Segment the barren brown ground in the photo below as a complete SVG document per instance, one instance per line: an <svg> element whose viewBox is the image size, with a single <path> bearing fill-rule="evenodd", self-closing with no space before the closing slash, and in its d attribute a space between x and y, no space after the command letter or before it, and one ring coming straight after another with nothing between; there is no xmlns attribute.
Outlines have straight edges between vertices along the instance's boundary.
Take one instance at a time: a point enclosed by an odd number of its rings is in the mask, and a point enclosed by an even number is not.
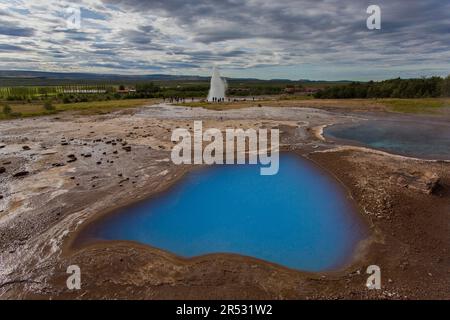
<svg viewBox="0 0 450 320"><path fill-rule="evenodd" d="M0 299L90 299L97 298L170 299L254 298L297 299L379 299L450 299L450 240L449 211L450 163L405 158L355 147L347 148L319 139L320 129L325 125L387 115L349 107L341 110L319 110L293 104L282 108L257 107L222 111L213 111L161 105L117 112L106 115L84 116L69 114L0 122L0 166L6 169L0 176ZM370 236L360 247L353 262L344 270L327 273L307 273L291 270L254 259L233 255L216 254L187 260L146 246L120 241L94 244L80 248L71 246L82 226L100 215L162 191L180 178L190 168L175 166L170 162L171 132L176 127L192 127L193 120L204 120L204 127L280 127L283 147L310 159L334 176L347 188L371 230ZM404 176L421 177L429 171L441 177L440 187L432 194L427 194L400 179ZM66 288L66 267L73 264L79 265L82 271L82 290L71 291ZM378 264L382 271L382 290L368 290L365 286L367 265ZM19 178L13 175L25 171L29 173Z"/></svg>

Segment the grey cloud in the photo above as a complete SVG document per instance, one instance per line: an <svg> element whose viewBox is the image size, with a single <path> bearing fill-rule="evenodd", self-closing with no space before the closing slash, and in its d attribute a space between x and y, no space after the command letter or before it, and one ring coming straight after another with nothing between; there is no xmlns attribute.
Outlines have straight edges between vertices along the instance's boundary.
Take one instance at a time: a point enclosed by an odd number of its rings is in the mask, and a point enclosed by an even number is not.
<svg viewBox="0 0 450 320"><path fill-rule="evenodd" d="M34 35L34 29L21 27L13 26L10 22L0 21L0 35L14 36L19 37L30 37Z"/></svg>
<svg viewBox="0 0 450 320"><path fill-rule="evenodd" d="M48 39L37 39L40 47L35 50L44 56L61 59L68 65L72 62L77 66L83 66L76 61L89 60L90 67L131 70L205 69L218 62L233 70L244 70L248 68L262 68L310 64L320 68L328 67L337 69L362 67L374 69L378 66L393 66L398 70L427 69L434 73L437 65L450 65L450 0L409 1L401 0L377 0L382 10L382 31L370 31L366 29L367 7L373 1L365 0L251 0L96 0L90 0L89 7L82 9L82 15L87 21L81 31L59 29L61 25L60 17L44 16L42 25L36 24L30 28L22 27L16 15L27 15L25 7L13 14L19 23L0 24L0 34L11 38L47 35ZM123 19L129 19L128 14L140 18L130 21L120 21L118 25L108 25L105 21L113 20L118 12ZM18 41L4 43L13 46L2 50L27 53ZM51 37L56 32L65 36ZM182 33L171 31L180 28ZM163 23L154 17L163 18Z"/></svg>
<svg viewBox="0 0 450 320"><path fill-rule="evenodd" d="M0 44L0 52L17 51L27 51L29 50L25 48L20 46L14 45L4 44Z"/></svg>

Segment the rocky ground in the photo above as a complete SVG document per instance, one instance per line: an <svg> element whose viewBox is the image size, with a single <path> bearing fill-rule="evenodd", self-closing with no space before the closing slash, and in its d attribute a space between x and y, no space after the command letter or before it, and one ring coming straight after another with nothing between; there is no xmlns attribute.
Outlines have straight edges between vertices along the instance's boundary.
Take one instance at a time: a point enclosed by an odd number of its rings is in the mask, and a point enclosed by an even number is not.
<svg viewBox="0 0 450 320"><path fill-rule="evenodd" d="M219 298L334 299L339 298L450 299L450 208L450 163L411 159L362 148L343 146L323 139L321 132L324 126L336 123L361 120L387 115L374 113L338 111L291 107L281 108L266 107L221 111L163 105L157 105L99 116L82 116L66 113L53 117L33 118L0 122L0 299L27 298L134 298L138 299L183 298ZM115 209L162 191L174 183L190 168L186 166L175 166L170 160L172 130L178 127L193 128L193 120L203 120L204 128L281 128L283 148L296 152L310 159L334 176L345 185L371 230L369 238L361 245L353 263L345 270L329 273L305 273L287 269L261 261L235 255L212 255L185 260L159 250L129 242L104 242L81 247L72 245L79 231L88 222ZM73 264L80 265L82 272L82 290L69 291L66 286L66 267ZM382 271L382 290L368 290L365 286L367 265L378 264Z"/></svg>

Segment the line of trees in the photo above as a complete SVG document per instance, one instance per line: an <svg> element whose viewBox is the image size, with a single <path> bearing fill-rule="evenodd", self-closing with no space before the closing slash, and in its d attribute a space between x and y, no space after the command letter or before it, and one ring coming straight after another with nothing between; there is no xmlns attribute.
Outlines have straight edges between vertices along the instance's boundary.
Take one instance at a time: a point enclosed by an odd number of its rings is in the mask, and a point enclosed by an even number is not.
<svg viewBox="0 0 450 320"><path fill-rule="evenodd" d="M445 78L437 77L414 79L400 79L400 78L376 82L372 81L364 83L358 82L353 82L349 84L330 87L328 87L316 93L314 98L325 99L340 99L363 98L425 98L450 97L450 76Z"/></svg>

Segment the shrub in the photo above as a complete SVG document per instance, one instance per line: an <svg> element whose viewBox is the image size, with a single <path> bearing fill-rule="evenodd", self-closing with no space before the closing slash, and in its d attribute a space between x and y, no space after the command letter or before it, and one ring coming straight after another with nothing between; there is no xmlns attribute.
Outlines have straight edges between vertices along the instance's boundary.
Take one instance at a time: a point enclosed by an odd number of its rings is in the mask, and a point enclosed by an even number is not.
<svg viewBox="0 0 450 320"><path fill-rule="evenodd" d="M10 115L12 112L12 110L10 106L6 104L6 105L3 106L3 113L6 115Z"/></svg>
<svg viewBox="0 0 450 320"><path fill-rule="evenodd" d="M47 111L54 111L55 109L55 108L52 103L51 101L46 101L44 104L44 109Z"/></svg>

